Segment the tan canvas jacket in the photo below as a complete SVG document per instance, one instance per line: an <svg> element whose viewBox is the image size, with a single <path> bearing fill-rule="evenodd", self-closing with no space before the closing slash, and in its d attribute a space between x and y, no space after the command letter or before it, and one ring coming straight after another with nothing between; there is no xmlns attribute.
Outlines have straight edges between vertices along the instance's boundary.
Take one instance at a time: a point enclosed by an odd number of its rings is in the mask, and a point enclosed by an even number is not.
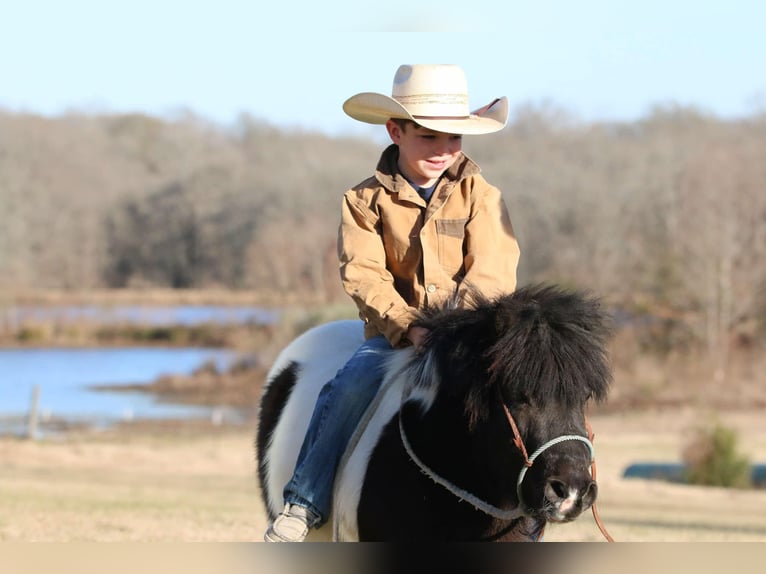
<svg viewBox="0 0 766 574"><path fill-rule="evenodd" d="M392 144L382 154L375 175L346 192L343 199L338 245L341 278L344 288L356 304L365 323L365 337L384 334L393 346L399 346L418 308L438 303L470 286L489 296L515 290L519 248L501 192L480 176L480 166L464 155L445 173L427 204L397 170L398 147Z"/></svg>

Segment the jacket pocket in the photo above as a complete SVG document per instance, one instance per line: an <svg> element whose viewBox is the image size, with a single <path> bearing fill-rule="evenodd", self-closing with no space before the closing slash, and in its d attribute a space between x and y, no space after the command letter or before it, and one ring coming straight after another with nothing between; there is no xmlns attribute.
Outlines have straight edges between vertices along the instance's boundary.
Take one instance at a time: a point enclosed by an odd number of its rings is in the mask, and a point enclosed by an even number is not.
<svg viewBox="0 0 766 574"><path fill-rule="evenodd" d="M465 226L468 220L467 218L463 218L459 219L444 219L436 220L436 224L437 234L445 236L458 238L462 240L465 234Z"/></svg>

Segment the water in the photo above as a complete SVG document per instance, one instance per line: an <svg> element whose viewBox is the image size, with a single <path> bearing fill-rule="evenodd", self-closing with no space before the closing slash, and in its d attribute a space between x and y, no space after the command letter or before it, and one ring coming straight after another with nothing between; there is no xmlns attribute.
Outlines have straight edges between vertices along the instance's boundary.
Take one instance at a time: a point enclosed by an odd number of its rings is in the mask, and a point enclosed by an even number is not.
<svg viewBox="0 0 766 574"><path fill-rule="evenodd" d="M16 325L27 322L53 322L59 324L76 323L82 321L103 324L126 324L159 326L176 325L192 326L206 323L223 324L242 324L247 323L270 324L276 322L280 311L254 307L222 306L154 306L132 305L104 306L79 305L69 306L50 306L19 305L0 310L0 316L7 325Z"/></svg>
<svg viewBox="0 0 766 574"><path fill-rule="evenodd" d="M143 418L171 418L212 417L212 408L159 403L150 393L96 391L92 387L96 385L123 385L152 382L161 375L174 374L189 374L207 361L214 361L220 369L226 369L236 357L233 352L217 349L132 347L128 348L102 348L76 349L42 348L0 349L0 433L4 423L18 425L18 419L28 413L34 386L39 386L39 412L43 419L63 418L69 421L86 421L104 424L120 420Z"/></svg>
<svg viewBox="0 0 766 574"><path fill-rule="evenodd" d="M146 384L163 375L187 375L211 359L223 370L236 358L231 351L198 348L174 349L148 347L76 349L42 348L0 349L0 433L21 428L29 410L33 388L40 387L39 412L43 421L63 419L70 422L84 421L102 425L121 420L146 418L237 417L235 410L161 403L150 393L95 391L92 386ZM280 311L248 306L134 305L97 306L93 305L43 306L19 305L0 309L0 325L7 329L37 322L65 325L84 322L99 324L123 324L161 326L213 324L272 324L278 320Z"/></svg>

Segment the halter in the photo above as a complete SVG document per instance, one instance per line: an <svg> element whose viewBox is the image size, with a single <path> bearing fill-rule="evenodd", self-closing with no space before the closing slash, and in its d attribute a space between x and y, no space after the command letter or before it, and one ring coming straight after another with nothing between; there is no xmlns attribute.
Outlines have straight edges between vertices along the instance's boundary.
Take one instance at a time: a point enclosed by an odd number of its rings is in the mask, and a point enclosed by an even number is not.
<svg viewBox="0 0 766 574"><path fill-rule="evenodd" d="M507 521L522 517L525 513L521 490L522 483L528 469L532 467L535 459L547 449L562 442L573 440L585 443L589 450L590 454L591 476L595 482L596 476L595 454L592 441L594 436L590 425L586 418L586 428L588 432L589 438L578 435L563 435L550 440L542 445L529 457L517 425L509 409L503 401L503 408L514 435L514 443L524 457L524 465L519 474L517 481L517 495L519 503L515 508L506 510L497 507L460 488L435 472L423 462L415 453L406 435L403 424L402 408L399 412L399 429L402 442L408 455L419 468L425 474L434 482L442 486L458 498L469 503L477 509L495 518ZM602 525L595 503L591 506L594 518L601 532L609 542L615 542ZM402 407L406 400L406 393L402 394ZM541 530L538 540L542 538L543 532Z"/></svg>
<svg viewBox="0 0 766 574"><path fill-rule="evenodd" d="M514 443L524 456L525 465L521 470L517 482L517 496L520 504L523 504L522 493L522 483L527 471L533 464L536 458L544 451L553 446L562 442L573 440L585 443L589 450L590 454L590 465L592 466L595 461L595 454L593 444L588 438L578 435L563 435L550 440L545 443L534 452L531 457L527 455L526 449L515 421L506 404L502 404L505 414L514 434Z"/></svg>

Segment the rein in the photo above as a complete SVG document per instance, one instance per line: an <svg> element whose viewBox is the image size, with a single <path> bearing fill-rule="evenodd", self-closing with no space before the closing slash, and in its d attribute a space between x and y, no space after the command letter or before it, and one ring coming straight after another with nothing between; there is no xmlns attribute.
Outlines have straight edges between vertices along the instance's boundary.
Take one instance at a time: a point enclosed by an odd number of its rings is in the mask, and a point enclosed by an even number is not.
<svg viewBox="0 0 766 574"><path fill-rule="evenodd" d="M521 485L526 473L540 454L549 448L564 441L575 440L585 443L588 447L591 457L591 474L594 481L596 480L596 470L594 450L592 442L594 435L586 418L586 422L589 438L578 435L563 435L546 442L529 457L516 423L507 406L503 403L503 408L514 435L514 443L523 455L525 464L519 474L517 481L517 495L519 503L515 508L506 510L497 507L460 488L435 472L422 461L415 453L407 437L403 423L402 408L406 400L407 393L403 393L398 417L400 436L407 454L420 469L425 474L434 482L442 486L456 497L469 503L477 509L495 518L502 520L511 520L519 518L525 515L521 493ZM594 518L601 532L609 542L615 542L602 525L595 503L591 506ZM544 527L540 532L537 540L541 540L544 533Z"/></svg>
<svg viewBox="0 0 766 574"><path fill-rule="evenodd" d="M415 453L406 435L403 424L402 412L400 408L399 417L399 425L400 435L404 446L407 453L413 461L420 469L424 473L434 482L442 486L459 499L468 502L477 509L493 517L503 520L511 520L519 518L526 515L520 503L515 509L505 510L497 507L458 487L446 479L440 476L424 463L419 458Z"/></svg>

